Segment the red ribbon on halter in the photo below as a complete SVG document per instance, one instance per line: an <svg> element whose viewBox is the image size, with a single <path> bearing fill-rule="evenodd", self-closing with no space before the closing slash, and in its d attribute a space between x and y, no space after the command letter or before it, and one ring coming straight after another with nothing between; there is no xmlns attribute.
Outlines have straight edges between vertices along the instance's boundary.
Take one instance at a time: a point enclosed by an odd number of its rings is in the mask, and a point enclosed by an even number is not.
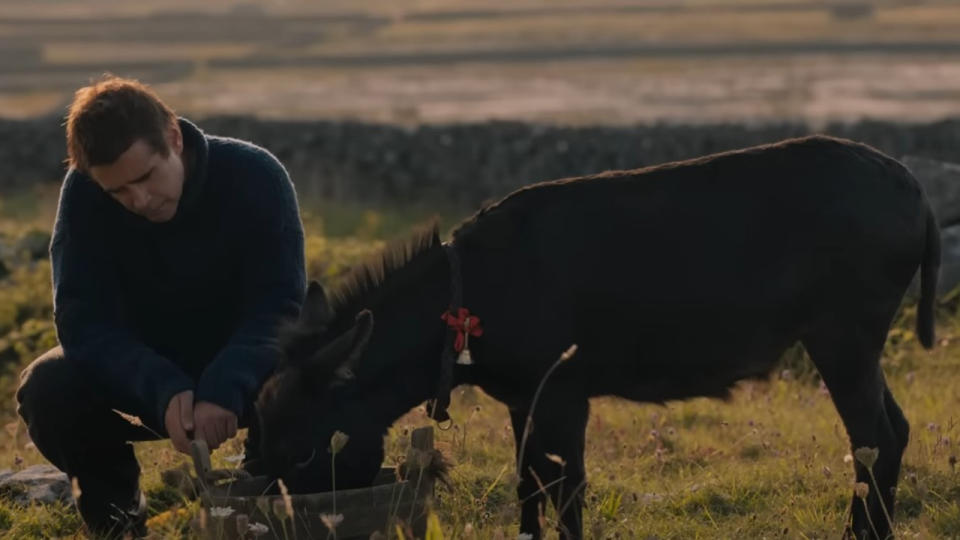
<svg viewBox="0 0 960 540"><path fill-rule="evenodd" d="M466 335L477 337L481 336L483 332L479 318L470 314L469 310L461 307L457 309L457 314L453 315L449 310L442 315L442 320L444 320L451 329L457 332L454 344L454 348L456 352L461 352L464 348L466 341Z"/></svg>

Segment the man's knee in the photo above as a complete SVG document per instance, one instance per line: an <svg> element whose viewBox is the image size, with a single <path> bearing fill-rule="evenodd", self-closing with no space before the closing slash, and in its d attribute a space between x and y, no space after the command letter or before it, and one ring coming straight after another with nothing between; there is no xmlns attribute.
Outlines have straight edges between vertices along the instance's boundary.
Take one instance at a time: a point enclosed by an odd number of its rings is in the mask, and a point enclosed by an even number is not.
<svg viewBox="0 0 960 540"><path fill-rule="evenodd" d="M19 413L29 425L38 409L53 405L52 401L58 401L63 398L71 386L77 382L77 373L75 368L65 361L62 348L58 346L48 351L29 364L20 374L20 381L16 396Z"/></svg>

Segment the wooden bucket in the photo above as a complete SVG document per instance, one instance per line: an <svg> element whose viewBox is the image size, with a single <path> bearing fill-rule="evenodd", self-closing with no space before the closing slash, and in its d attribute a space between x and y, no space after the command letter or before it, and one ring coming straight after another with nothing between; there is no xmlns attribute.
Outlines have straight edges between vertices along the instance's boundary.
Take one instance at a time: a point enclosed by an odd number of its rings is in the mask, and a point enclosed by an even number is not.
<svg viewBox="0 0 960 540"><path fill-rule="evenodd" d="M275 494L265 494L273 484L267 477L255 477L217 485L209 481L212 471L209 452L204 441L193 442L193 461L200 484L200 499L206 514L200 537L213 540L264 539L328 539L368 538L376 531L384 532L400 523L409 525L417 536L424 537L427 512L436 479L428 472L433 453L433 427L424 427L412 431L411 445L406 457L407 479L398 481L396 468L382 468L371 487L322 493L289 495L294 518L289 516L283 496Z"/></svg>

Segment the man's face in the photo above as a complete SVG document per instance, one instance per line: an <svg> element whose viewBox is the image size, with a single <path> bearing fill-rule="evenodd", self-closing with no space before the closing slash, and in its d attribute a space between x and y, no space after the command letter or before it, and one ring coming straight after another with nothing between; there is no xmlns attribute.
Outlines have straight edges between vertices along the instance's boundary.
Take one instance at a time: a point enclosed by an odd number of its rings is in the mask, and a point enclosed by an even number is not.
<svg viewBox="0 0 960 540"><path fill-rule="evenodd" d="M152 222L167 222L175 216L182 192L185 175L182 156L183 150L182 136L178 127L171 127L166 135L169 152L166 158L157 152L144 139L138 139L111 164L90 167L90 174L100 187L131 212L141 216Z"/></svg>

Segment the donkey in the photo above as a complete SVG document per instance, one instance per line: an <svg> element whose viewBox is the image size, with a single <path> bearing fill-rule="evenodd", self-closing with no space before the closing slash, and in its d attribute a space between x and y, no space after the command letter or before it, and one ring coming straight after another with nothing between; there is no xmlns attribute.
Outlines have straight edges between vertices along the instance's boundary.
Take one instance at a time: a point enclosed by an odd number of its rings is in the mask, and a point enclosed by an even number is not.
<svg viewBox="0 0 960 540"><path fill-rule="evenodd" d="M939 229L917 179L896 161L867 146L836 138L813 136L652 167L542 183L521 189L480 211L457 228L450 243L442 243L435 228L358 270L328 299L320 285L311 285L301 316L285 339L284 357L258 397L263 457L271 473L300 491L330 489L331 469L326 449L335 429L350 434L350 443L336 458L338 487L372 482L383 456L382 437L396 418L435 396L444 404L452 386L472 383L508 406L518 449L521 532L541 537L538 515L548 495L560 515L562 534L579 539L585 478L584 449L589 397L611 395L648 403L702 396L726 397L737 381L767 376L785 350L799 341L804 345L828 389L854 448L877 448L880 454L872 469L880 490L870 490L865 506L854 497L848 531L858 538L873 537L869 519L882 539L891 532L880 501L891 511L909 425L887 386L879 362L889 327L918 268L921 282L916 331L925 348L934 344L934 295L939 263ZM468 338L473 365L453 364L448 346L453 333L440 315L459 303L481 322L483 334ZM541 379L570 344L578 344L578 354L559 365L542 387L536 407L530 406ZM869 484L868 470L856 462L856 479ZM547 454L560 455L567 464L562 470Z"/></svg>

